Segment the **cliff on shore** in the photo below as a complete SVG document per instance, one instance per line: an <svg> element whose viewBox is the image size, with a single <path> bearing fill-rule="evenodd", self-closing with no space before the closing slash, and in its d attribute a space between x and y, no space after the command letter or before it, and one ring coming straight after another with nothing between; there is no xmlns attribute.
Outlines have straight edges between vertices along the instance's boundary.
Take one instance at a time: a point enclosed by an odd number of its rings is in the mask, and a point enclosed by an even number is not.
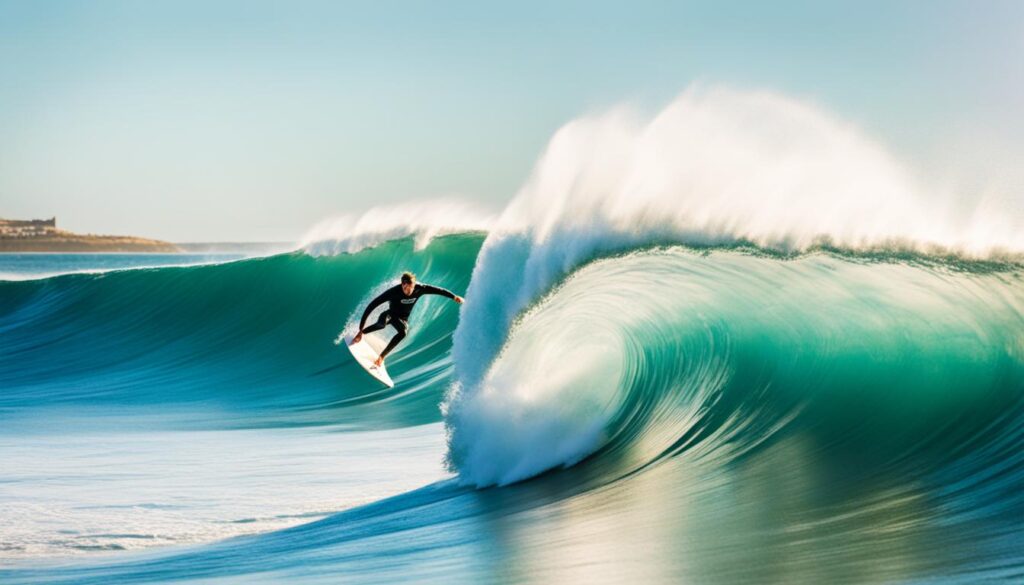
<svg viewBox="0 0 1024 585"><path fill-rule="evenodd" d="M183 251L172 243L156 240L127 236L115 236L80 234L58 230L44 235L13 237L15 236L0 236L0 253L41 252L83 252L87 253L116 252L143 253L177 253Z"/></svg>

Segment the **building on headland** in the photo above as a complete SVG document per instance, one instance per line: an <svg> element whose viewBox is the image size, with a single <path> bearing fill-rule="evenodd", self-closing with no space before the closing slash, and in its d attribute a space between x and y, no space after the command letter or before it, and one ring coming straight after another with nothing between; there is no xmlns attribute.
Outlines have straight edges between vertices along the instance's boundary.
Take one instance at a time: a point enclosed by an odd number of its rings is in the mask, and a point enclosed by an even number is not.
<svg viewBox="0 0 1024 585"><path fill-rule="evenodd" d="M127 253L179 253L181 249L169 242L129 236L78 234L57 228L55 217L43 220L22 220L0 219L0 254L13 253L104 253L108 252Z"/></svg>
<svg viewBox="0 0 1024 585"><path fill-rule="evenodd" d="M56 222L56 218L54 217L47 220L13 220L0 218L0 237L28 237L51 236L57 234Z"/></svg>

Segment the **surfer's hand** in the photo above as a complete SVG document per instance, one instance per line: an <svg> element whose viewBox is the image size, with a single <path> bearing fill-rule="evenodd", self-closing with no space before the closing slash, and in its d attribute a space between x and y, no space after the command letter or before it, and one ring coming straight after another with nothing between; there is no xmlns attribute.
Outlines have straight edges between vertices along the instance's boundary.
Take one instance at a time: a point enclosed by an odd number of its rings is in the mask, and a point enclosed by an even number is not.
<svg viewBox="0 0 1024 585"><path fill-rule="evenodd" d="M460 305L464 302L464 298L457 295L455 295L453 300L458 304L460 304Z"/></svg>
<svg viewBox="0 0 1024 585"><path fill-rule="evenodd" d="M352 344L360 342L363 336L362 330L353 337Z"/></svg>

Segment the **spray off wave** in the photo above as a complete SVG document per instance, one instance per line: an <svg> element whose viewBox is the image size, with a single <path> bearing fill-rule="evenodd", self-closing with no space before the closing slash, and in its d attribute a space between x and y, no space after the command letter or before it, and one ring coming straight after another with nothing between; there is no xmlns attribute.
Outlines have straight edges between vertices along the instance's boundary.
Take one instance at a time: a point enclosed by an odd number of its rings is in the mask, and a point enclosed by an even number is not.
<svg viewBox="0 0 1024 585"><path fill-rule="evenodd" d="M322 221L307 232L299 246L309 254L316 256L327 255L350 254L391 241L412 237L416 250L422 250L437 236L487 231L495 220L494 215L476 205L449 198L374 207L361 214L349 214Z"/></svg>
<svg viewBox="0 0 1024 585"><path fill-rule="evenodd" d="M912 253L963 258L1019 258L1024 245L1020 221L980 207L965 216L950 196L928 190L892 156L856 130L813 107L775 94L696 89L687 92L649 121L623 110L570 123L556 134L525 185L495 223L480 252L453 345L457 380L446 403L451 465L476 486L515 481L560 465L570 465L607 443L611 421L629 401L630 376L645 374L635 357L651 350L641 330L658 328L692 311L734 312L728 305L698 307L681 292L694 269L689 260L630 274L634 281L618 280L616 291L604 291L607 275L596 278L588 293L572 287L563 279L594 259L662 245L727 248L742 245L792 255L824 248L858 253ZM787 312L790 320L820 320L833 303L866 287L871 272L847 280L822 274ZM790 267L777 260L769 268L755 263L748 268L760 281L748 291L751 311L772 291L785 286ZM935 315L914 311L894 290L889 301L879 295L879 309L898 322L911 317L931 320ZM665 333L674 340L704 326L684 320ZM942 297L941 277L916 287ZM701 295L726 293L713 279L702 283ZM1015 297L1002 318L1017 321L1020 310ZM881 325L867 337L877 340L898 332ZM719 356L722 373L729 371L726 356ZM853 326L851 322L827 322L828 327ZM689 346L681 357L704 353ZM620 258L597 274L629 261ZM908 286L919 277L900 274ZM815 288L833 292L815 299ZM1006 342L1016 348L1021 340L1012 336ZM1010 360L1017 364L1020 355L1012 350Z"/></svg>

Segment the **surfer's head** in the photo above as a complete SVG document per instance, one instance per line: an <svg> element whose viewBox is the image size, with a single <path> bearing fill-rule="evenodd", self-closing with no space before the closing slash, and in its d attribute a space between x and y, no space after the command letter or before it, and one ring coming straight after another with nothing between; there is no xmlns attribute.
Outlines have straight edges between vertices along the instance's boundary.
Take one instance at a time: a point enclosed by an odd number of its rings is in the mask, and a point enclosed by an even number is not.
<svg viewBox="0 0 1024 585"><path fill-rule="evenodd" d="M416 278L414 274L410 272L404 272L401 276L401 286L402 290L405 295L411 295L414 289L415 283Z"/></svg>

